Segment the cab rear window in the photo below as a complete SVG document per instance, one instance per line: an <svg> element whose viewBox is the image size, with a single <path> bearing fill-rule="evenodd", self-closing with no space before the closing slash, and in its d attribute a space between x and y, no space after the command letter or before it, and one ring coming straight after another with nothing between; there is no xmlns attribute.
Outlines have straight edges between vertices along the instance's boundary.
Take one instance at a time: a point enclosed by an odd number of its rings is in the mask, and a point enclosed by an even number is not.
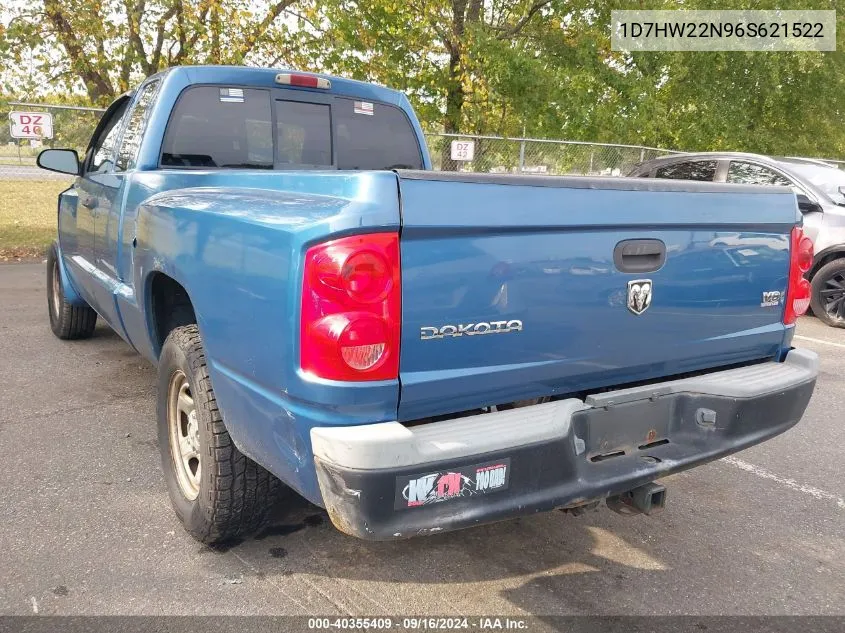
<svg viewBox="0 0 845 633"><path fill-rule="evenodd" d="M345 98L335 98L333 105L333 110L336 120L337 163L339 169L354 170L409 169L422 169L422 159L416 136L405 113L398 108L384 104L363 102Z"/></svg>
<svg viewBox="0 0 845 633"><path fill-rule="evenodd" d="M320 167L324 168L332 166L331 119L331 109L329 105L294 101L276 100L277 127L276 142L277 147L276 156L281 168L286 169L299 166Z"/></svg>
<svg viewBox="0 0 845 633"><path fill-rule="evenodd" d="M171 114L164 139L160 163L163 167L215 169L225 168L379 170L402 168L419 169L423 167L422 154L411 122L402 110L390 105L327 95L314 98L314 102L309 101L307 93L298 92L296 100L279 98L269 90L215 86L196 86L184 90Z"/></svg>
<svg viewBox="0 0 845 633"><path fill-rule="evenodd" d="M270 90L208 86L197 86L185 90L179 98L168 123L162 147L161 165L166 167L189 168L259 168L272 169L274 165L270 97Z"/></svg>

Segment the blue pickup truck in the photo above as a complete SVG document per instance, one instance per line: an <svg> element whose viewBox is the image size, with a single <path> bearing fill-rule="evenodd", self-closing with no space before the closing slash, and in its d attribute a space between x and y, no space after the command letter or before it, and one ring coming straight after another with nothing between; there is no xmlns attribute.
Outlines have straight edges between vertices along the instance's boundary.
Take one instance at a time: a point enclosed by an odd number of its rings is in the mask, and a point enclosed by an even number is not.
<svg viewBox="0 0 845 633"><path fill-rule="evenodd" d="M260 526L285 485L326 509L336 528L363 539L394 539L461 528L557 508L577 513L604 501L618 512L651 514L664 506L666 491L655 479L710 461L773 437L800 421L815 385L819 362L813 353L791 347L796 318L808 308L812 244L802 233L794 192L783 188L645 179L520 176L433 171L420 126L404 94L383 87L315 74L240 67L181 67L154 75L108 107L82 160L71 150L45 149L38 165L77 177L58 199L58 239L49 252L47 278L51 330L61 339L90 338L99 317L158 369L158 439L167 487L177 515L191 534L207 544L241 538Z"/></svg>

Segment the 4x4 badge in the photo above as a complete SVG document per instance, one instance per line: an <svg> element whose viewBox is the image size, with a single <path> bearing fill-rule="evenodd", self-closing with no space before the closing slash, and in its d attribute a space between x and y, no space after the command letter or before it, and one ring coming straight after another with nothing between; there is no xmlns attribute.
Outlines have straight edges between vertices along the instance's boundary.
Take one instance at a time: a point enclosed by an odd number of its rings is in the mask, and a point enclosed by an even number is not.
<svg viewBox="0 0 845 633"><path fill-rule="evenodd" d="M640 315L648 309L652 300L652 282L650 279L628 280L627 305L628 309L636 315Z"/></svg>

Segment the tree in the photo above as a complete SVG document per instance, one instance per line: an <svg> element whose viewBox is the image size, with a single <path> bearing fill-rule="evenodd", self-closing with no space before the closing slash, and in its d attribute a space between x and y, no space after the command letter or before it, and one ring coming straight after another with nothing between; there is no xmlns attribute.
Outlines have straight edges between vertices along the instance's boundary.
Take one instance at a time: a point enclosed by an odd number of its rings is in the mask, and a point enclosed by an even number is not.
<svg viewBox="0 0 845 633"><path fill-rule="evenodd" d="M329 0L321 5L321 24L328 25L325 32L335 46L313 60L332 71L366 80L375 80L402 89L410 95L422 118L445 133L505 131L519 131L538 110L546 107L552 94L560 94L561 87L543 80L556 71L543 55L552 40L559 49L567 49L563 19L578 11L583 3L554 0ZM443 148L442 167L455 169L455 165L447 156L447 143ZM565 64L574 59L564 56L557 59Z"/></svg>
<svg viewBox="0 0 845 633"><path fill-rule="evenodd" d="M651 145L695 151L714 150L746 151L777 155L840 156L845 150L845 130L839 123L845 115L845 55L841 52L649 52L622 56L620 67L628 79L624 84L620 107L614 121L597 139ZM839 34L845 26L843 0L814 0L801 8L837 9ZM685 0L686 9L720 9L718 0ZM776 9L779 3L774 0L744 0L745 8ZM638 0L628 0L632 8L640 8ZM648 8L676 8L673 3Z"/></svg>
<svg viewBox="0 0 845 633"><path fill-rule="evenodd" d="M70 92L81 85L92 103L103 104L130 88L141 79L171 65L206 63L244 64L254 56L264 63L297 65L303 40L309 36L302 26L304 2L300 0L201 0L195 3L181 0L44 0L13 9L7 31L0 34L0 49L13 59L17 66L30 66L47 78L51 87L61 86Z"/></svg>
<svg viewBox="0 0 845 633"><path fill-rule="evenodd" d="M623 52L610 50L611 9L642 9L642 0L256 0L35 0L5 9L8 29L0 19L0 57L14 61L4 72L15 80L0 89L19 98L84 89L89 101L102 104L146 76L172 64L231 63L317 70L387 85L407 93L427 131L536 137L638 144L687 150L730 149L779 154L839 155L845 152L845 89L845 53ZM476 166L511 166L518 158L516 143L510 152L491 143L476 143ZM732 8L776 9L778 0L737 0ZM719 9L724 0L683 0L683 9ZM439 140L435 150L442 168L457 168L449 157L449 144ZM845 32L845 0L832 0L838 15L840 42ZM649 9L678 8L678 0L651 0ZM805 0L809 8L831 9L831 0Z"/></svg>

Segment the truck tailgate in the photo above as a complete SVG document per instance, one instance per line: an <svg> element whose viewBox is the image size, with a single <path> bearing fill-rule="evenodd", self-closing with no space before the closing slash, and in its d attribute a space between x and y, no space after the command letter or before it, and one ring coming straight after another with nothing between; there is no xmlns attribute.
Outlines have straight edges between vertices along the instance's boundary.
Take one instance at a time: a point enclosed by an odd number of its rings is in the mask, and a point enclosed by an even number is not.
<svg viewBox="0 0 845 633"><path fill-rule="evenodd" d="M411 420L537 397L580 392L777 356L784 342L783 301L789 269L789 232L799 219L794 194L787 189L644 179L504 176L459 173L399 172L402 210L402 328L399 419ZM659 269L637 272L636 268L649 268L649 253L662 243L666 251Z"/></svg>

